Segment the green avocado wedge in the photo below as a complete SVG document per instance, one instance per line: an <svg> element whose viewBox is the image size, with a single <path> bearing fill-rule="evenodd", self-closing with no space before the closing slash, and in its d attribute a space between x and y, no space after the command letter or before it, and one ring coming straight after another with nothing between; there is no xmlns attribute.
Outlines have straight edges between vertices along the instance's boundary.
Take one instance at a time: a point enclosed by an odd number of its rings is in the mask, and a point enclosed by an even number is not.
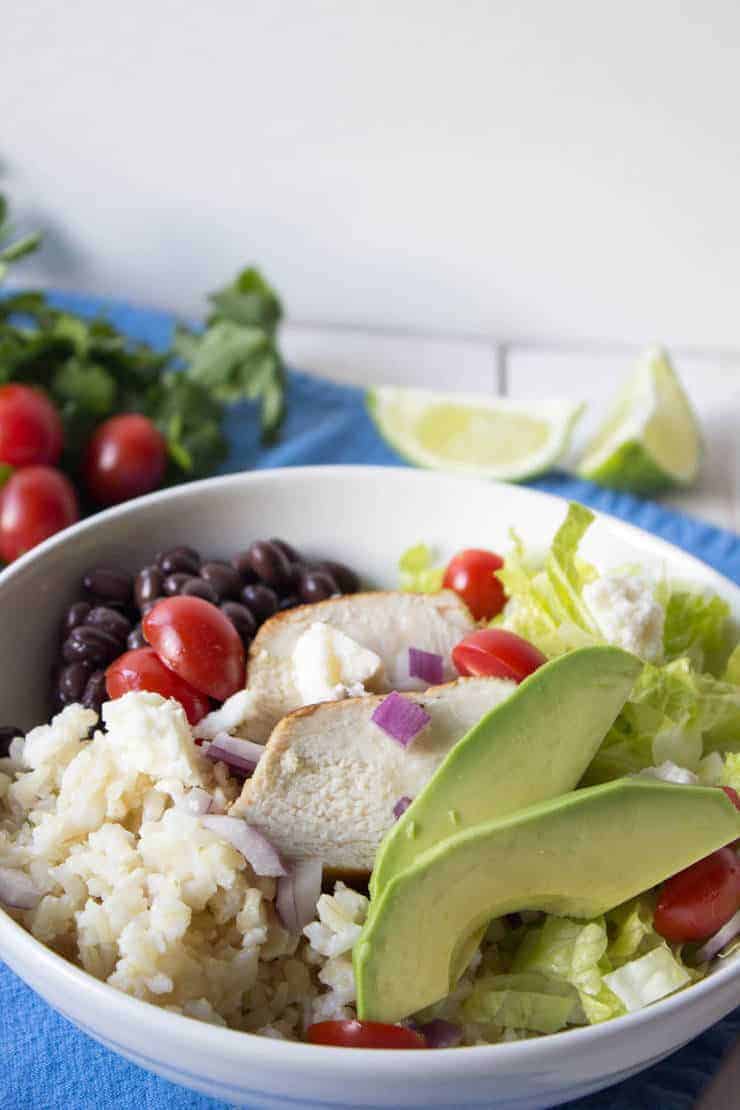
<svg viewBox="0 0 740 1110"><path fill-rule="evenodd" d="M385 837L378 850L370 882L371 897L376 900L386 885L426 850L465 829L570 791L576 786L629 695L642 666L642 661L618 648L600 645L581 648L559 657L536 670L507 699L492 709L454 746L419 795Z"/></svg>
<svg viewBox="0 0 740 1110"><path fill-rule="evenodd" d="M557 797L498 820L475 826L433 847L391 881L372 910L353 952L359 1019L395 1023L444 998L456 983L461 966L458 953L467 946L467 939L491 919L514 911L537 910L589 920L646 890L740 836L740 813L722 790L635 779L624 779Z"/></svg>

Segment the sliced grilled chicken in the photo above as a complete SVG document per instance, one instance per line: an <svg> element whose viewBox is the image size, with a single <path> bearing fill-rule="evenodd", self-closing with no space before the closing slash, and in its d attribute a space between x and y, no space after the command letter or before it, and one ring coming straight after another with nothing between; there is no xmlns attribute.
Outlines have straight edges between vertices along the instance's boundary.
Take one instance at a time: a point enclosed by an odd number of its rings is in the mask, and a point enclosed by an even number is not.
<svg viewBox="0 0 740 1110"><path fill-rule="evenodd" d="M367 686L373 692L410 688L421 685L408 678L408 647L413 647L442 655L445 666L445 679L455 677L450 658L451 650L461 638L475 627L472 616L463 601L453 591L442 591L436 594L416 594L388 591L347 595L285 611L271 618L261 627L250 649L246 686L251 694L247 719L238 729L239 734L259 742L265 742L276 724L283 716L305 704L296 685L292 658L297 639L315 622L327 623L378 655L384 666Z"/></svg>
<svg viewBox="0 0 740 1110"><path fill-rule="evenodd" d="M420 791L449 750L487 712L517 688L513 682L495 678L464 678L420 693L409 692L402 695L424 706L432 720L405 750L370 720L383 695L369 695L302 708L281 720L272 733L252 779L247 781L231 812L258 828L289 858L321 857L328 872L349 875L369 874L379 842L394 821L393 805L404 796L412 798Z"/></svg>

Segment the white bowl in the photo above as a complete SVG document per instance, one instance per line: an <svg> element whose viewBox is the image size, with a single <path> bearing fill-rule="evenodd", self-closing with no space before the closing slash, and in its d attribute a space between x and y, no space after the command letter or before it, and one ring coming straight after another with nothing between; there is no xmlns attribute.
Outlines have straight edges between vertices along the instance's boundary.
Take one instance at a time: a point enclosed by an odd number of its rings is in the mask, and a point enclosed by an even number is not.
<svg viewBox="0 0 740 1110"><path fill-rule="evenodd" d="M740 997L740 961L731 961L700 983L645 1010L601 1025L516 1043L424 1053L384 1052L323 1048L260 1038L203 1024L135 1000L94 979L40 944L0 911L0 953L11 968L54 1007L96 1039L145 1068L231 1104L255 1107L499 1107L536 1108L555 1105L614 1083L668 1055L732 1010ZM89 519L39 547L0 575L0 718L28 727L44 718L48 677L61 611L74 595L82 572L95 563L140 567L157 549L186 541L215 556L233 553L257 537L279 535L310 553L347 561L373 584L394 586L398 553L421 539L438 547L443 558L461 546L486 546L505 551L512 524L533 547L546 547L566 508L559 498L519 488L402 469L345 467L321 467L258 472L200 482L156 494ZM638 561L665 566L671 574L706 584L728 600L736 620L740 617L740 589L685 553L632 527L602 516L591 530L583 549L605 567Z"/></svg>

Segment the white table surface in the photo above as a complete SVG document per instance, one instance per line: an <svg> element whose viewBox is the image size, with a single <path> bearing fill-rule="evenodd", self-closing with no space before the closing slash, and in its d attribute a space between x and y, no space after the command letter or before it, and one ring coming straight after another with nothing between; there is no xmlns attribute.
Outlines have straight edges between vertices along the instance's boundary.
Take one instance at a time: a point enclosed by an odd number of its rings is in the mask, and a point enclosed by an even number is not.
<svg viewBox="0 0 740 1110"><path fill-rule="evenodd" d="M498 394L526 400L565 396L586 401L588 406L574 439L574 454L599 423L623 379L629 374L639 350L635 348L552 349L519 345L505 347L486 340L287 323L282 334L282 346L289 365L339 381L364 386L381 383ZM659 500L675 508L728 529L740 532L740 354L671 351L672 359L702 423L705 448L701 478L692 489L670 494Z"/></svg>

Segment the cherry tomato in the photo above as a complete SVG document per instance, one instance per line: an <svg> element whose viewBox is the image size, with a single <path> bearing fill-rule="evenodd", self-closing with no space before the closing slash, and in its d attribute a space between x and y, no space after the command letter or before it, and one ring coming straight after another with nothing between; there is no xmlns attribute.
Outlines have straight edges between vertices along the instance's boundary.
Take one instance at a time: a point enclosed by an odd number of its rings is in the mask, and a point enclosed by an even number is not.
<svg viewBox="0 0 740 1110"><path fill-rule="evenodd" d="M52 535L78 520L79 513L76 495L73 486L63 473L53 468L45 466L32 466L14 472L0 491L0 559L10 562Z"/></svg>
<svg viewBox="0 0 740 1110"><path fill-rule="evenodd" d="M512 679L518 683L547 661L547 657L528 641L517 635L503 629L490 628L476 630L463 638L452 650L453 663L462 676L493 676Z"/></svg>
<svg viewBox="0 0 740 1110"><path fill-rule="evenodd" d="M52 465L58 462L63 446L63 431L60 416L49 398L38 389L18 384L8 384L0 387L0 461L16 467L24 467L32 465Z"/></svg>
<svg viewBox="0 0 740 1110"><path fill-rule="evenodd" d="M465 549L454 556L447 566L443 581L443 587L454 590L465 601L475 620L490 620L502 610L506 601L506 597L502 584L494 573L504 565L502 557L492 552L481 549Z"/></svg>
<svg viewBox="0 0 740 1110"><path fill-rule="evenodd" d="M658 933L671 942L698 941L711 937L740 909L740 860L732 847L724 847L676 874L664 883L654 915L654 927Z"/></svg>
<svg viewBox="0 0 740 1110"><path fill-rule="evenodd" d="M143 622L144 636L167 666L196 689L220 701L225 700L245 685L245 654L242 641L234 626L221 609L211 603L195 596L175 596L158 602L145 616Z"/></svg>
<svg viewBox="0 0 740 1110"><path fill-rule="evenodd" d="M740 810L740 794L732 787L727 786L722 788L725 793L733 803L736 809Z"/></svg>
<svg viewBox="0 0 740 1110"><path fill-rule="evenodd" d="M373 1022L349 1020L345 1021L325 1021L311 1025L307 1031L308 1041L313 1044L328 1045L344 1047L383 1049L423 1049L427 1047L421 1035L403 1026Z"/></svg>
<svg viewBox="0 0 740 1110"><path fill-rule="evenodd" d="M98 426L88 445L84 466L85 483L93 499L99 504L112 505L152 491L160 485L165 473L167 458L166 443L163 436L149 419L139 414L131 413L112 417Z"/></svg>
<svg viewBox="0 0 740 1110"><path fill-rule="evenodd" d="M162 663L153 648L141 648L126 652L114 661L106 670L106 687L109 698L114 699L132 690L142 690L157 693L166 698L173 698L180 702L191 725L195 724L210 711L210 700L191 686Z"/></svg>

